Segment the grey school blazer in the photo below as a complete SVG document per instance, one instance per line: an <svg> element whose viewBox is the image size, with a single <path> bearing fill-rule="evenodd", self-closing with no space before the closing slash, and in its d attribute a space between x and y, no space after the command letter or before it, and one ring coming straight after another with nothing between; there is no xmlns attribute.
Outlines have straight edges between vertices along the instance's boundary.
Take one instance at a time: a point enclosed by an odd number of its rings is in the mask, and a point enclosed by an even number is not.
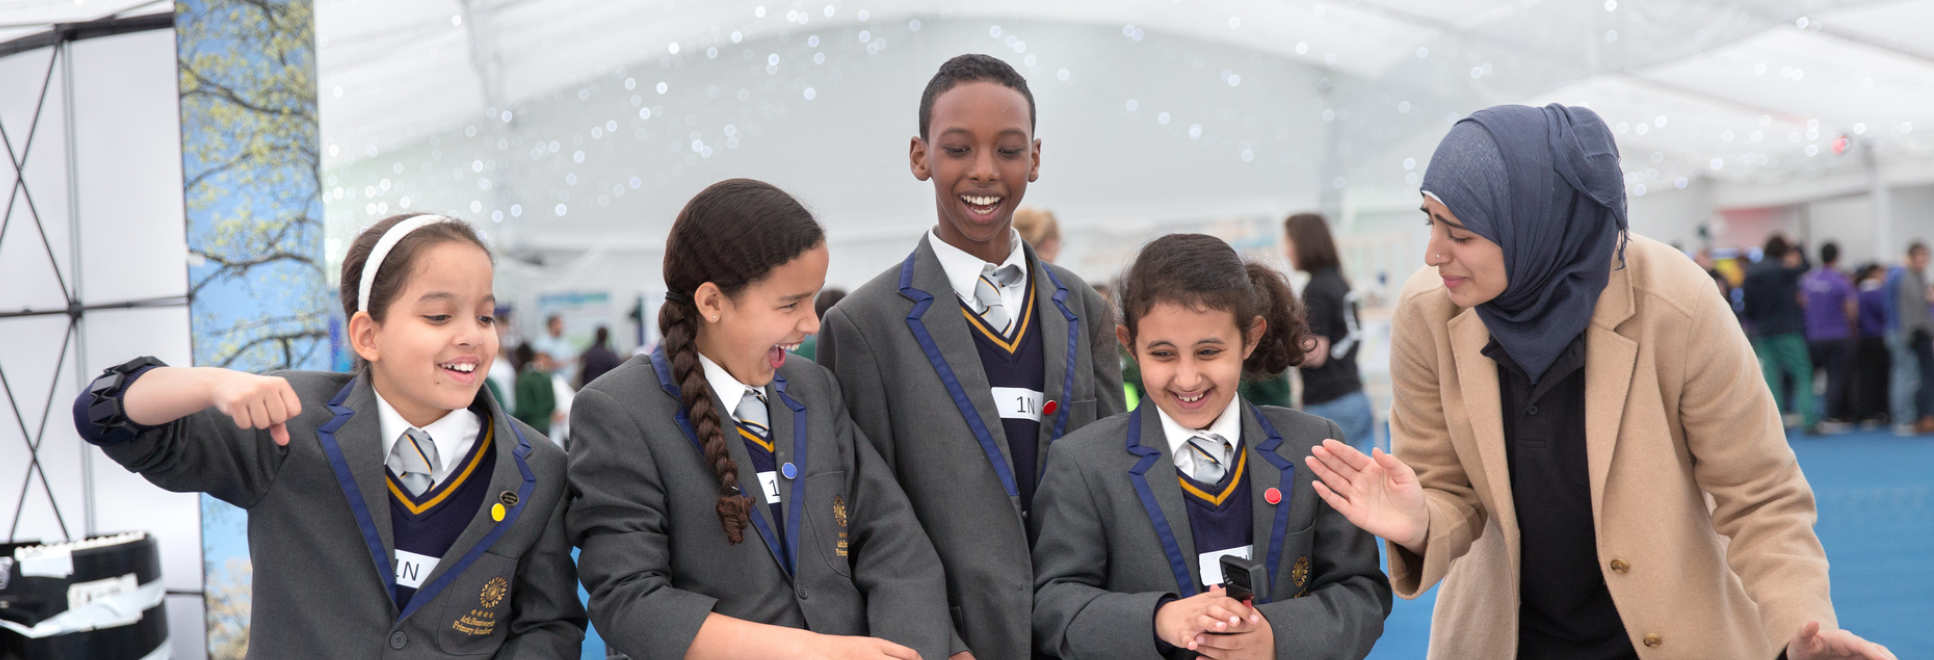
<svg viewBox="0 0 1934 660"><path fill-rule="evenodd" d="M1055 446L1036 504L1036 590L1033 623L1039 648L1062 658L1159 658L1152 624L1157 603L1165 596L1187 597L1203 591L1184 497L1154 404L1086 427ZM1389 582L1378 566L1376 538L1357 528L1317 497L1302 459L1325 438L1343 439L1331 421L1284 408L1259 407L1244 402L1240 408L1253 520L1254 557L1263 559L1266 572L1256 586L1258 608L1273 627L1277 658L1363 658L1380 635L1392 603ZM1277 489L1279 504L1268 503L1270 489Z"/></svg>
<svg viewBox="0 0 1934 660"><path fill-rule="evenodd" d="M581 390L572 405L571 483L575 494L566 516L571 537L581 548L580 569L590 596L590 617L612 648L638 658L683 658L708 613L829 634L874 636L912 647L927 658L944 658L949 636L939 561L888 469L847 417L831 373L807 360L789 359L766 388L785 519L773 520L743 442L734 434L726 443L746 494L754 503L743 543L729 544L716 511L718 481L694 434L663 353L634 357Z"/></svg>
<svg viewBox="0 0 1934 660"><path fill-rule="evenodd" d="M286 379L303 404L301 415L287 423L290 444L277 447L266 431L238 429L231 419L211 408L138 433L105 436L76 408L76 425L115 461L164 489L181 492L201 491L246 510L253 573L249 658L433 658L493 654L502 658L577 658L586 620L576 594L570 545L563 529L566 455L541 434L510 418L482 387L477 400L487 407L495 462L484 504L403 610L396 607L390 506L376 398L366 377L351 374L294 371L268 374ZM508 502L502 522L493 520L490 504Z"/></svg>
<svg viewBox="0 0 1934 660"><path fill-rule="evenodd" d="M1009 448L987 378L954 291L932 249L930 232L904 261L854 291L826 314L818 343L818 360L837 374L854 421L890 463L942 560L955 630L962 639L950 651L972 650L979 658L1006 659L1029 657L1029 617L1033 580L1026 523L1022 516ZM1039 437L1021 440L1039 443L1043 463L1051 442L1097 419L1123 410L1123 396L1111 307L1091 288L1069 271L1041 262L1030 247L1026 249L1046 357L1044 397L1058 408L1042 418Z"/></svg>

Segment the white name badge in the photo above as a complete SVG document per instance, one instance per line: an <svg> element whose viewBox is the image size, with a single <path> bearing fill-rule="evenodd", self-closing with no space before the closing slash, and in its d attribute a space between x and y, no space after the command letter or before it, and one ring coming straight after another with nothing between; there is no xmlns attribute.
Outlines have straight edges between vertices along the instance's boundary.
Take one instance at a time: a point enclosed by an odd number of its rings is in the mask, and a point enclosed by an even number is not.
<svg viewBox="0 0 1934 660"><path fill-rule="evenodd" d="M440 557L432 557L398 549L396 553L396 565L395 569L397 585L414 589L420 588L425 583L440 561Z"/></svg>
<svg viewBox="0 0 1934 660"><path fill-rule="evenodd" d="M758 476L765 498L767 504L775 504L780 502L778 474L774 471L758 472Z"/></svg>
<svg viewBox="0 0 1934 660"><path fill-rule="evenodd" d="M1245 560L1251 558L1253 545L1248 545L1219 551L1199 553L1199 567L1202 583L1206 587L1221 584L1225 581L1220 564L1221 556L1233 555Z"/></svg>
<svg viewBox="0 0 1934 660"><path fill-rule="evenodd" d="M1024 388L992 387L991 392L1001 419L1019 419L1039 422L1045 398L1044 393Z"/></svg>

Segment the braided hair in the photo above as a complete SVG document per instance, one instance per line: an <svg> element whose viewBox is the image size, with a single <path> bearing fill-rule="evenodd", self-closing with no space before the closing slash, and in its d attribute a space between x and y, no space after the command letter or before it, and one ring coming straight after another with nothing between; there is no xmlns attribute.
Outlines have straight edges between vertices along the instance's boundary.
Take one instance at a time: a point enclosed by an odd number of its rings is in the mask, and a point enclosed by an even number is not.
<svg viewBox="0 0 1934 660"><path fill-rule="evenodd" d="M822 229L799 202L772 184L749 179L730 179L708 186L685 205L672 225L663 262L663 277L669 292L658 318L663 347L682 395L682 403L702 445L704 457L720 481L717 511L730 544L741 543L749 520L750 500L741 490L737 467L728 454L724 422L700 363L697 340L702 323L693 296L708 281L731 297L777 268L824 242Z"/></svg>

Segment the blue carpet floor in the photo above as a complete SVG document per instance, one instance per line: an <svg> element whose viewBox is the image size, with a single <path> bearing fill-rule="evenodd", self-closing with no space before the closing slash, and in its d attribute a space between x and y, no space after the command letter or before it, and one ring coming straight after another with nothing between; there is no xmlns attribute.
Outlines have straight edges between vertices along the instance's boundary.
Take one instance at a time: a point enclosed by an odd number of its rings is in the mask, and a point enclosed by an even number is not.
<svg viewBox="0 0 1934 660"><path fill-rule="evenodd" d="M1900 658L1934 658L1934 475L1934 437L1898 438L1884 432L1862 432L1826 437L1792 436L1791 443L1817 498L1820 518L1816 528L1829 556L1834 603L1842 626L1889 646ZM1384 635L1369 657L1378 660L1424 658L1435 589L1416 600L1398 600L1386 623ZM593 631L586 641L583 657L587 660L602 660L605 644Z"/></svg>

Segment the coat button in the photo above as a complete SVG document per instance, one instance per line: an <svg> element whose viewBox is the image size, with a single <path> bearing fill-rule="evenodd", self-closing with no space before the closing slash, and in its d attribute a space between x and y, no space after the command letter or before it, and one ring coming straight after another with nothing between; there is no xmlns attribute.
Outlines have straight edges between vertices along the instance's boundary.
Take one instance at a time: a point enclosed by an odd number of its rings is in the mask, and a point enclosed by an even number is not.
<svg viewBox="0 0 1934 660"><path fill-rule="evenodd" d="M1540 408L1535 404L1528 407L1527 411L1528 415L1533 416L1537 416L1540 412Z"/></svg>
<svg viewBox="0 0 1934 660"><path fill-rule="evenodd" d="M1630 567L1628 563L1621 559L1613 559L1610 563L1610 567L1612 571L1619 574L1623 574L1627 573Z"/></svg>
<svg viewBox="0 0 1934 660"><path fill-rule="evenodd" d="M799 600L803 601L808 599L808 595L806 590L802 585L796 589L796 593Z"/></svg>
<svg viewBox="0 0 1934 660"><path fill-rule="evenodd" d="M1648 633L1643 638L1643 644L1647 647L1652 648L1656 648L1662 645L1662 637L1656 633Z"/></svg>
<svg viewBox="0 0 1934 660"><path fill-rule="evenodd" d="M406 634L400 630L392 633L389 639L389 643L392 649L397 650L404 649L408 641Z"/></svg>

